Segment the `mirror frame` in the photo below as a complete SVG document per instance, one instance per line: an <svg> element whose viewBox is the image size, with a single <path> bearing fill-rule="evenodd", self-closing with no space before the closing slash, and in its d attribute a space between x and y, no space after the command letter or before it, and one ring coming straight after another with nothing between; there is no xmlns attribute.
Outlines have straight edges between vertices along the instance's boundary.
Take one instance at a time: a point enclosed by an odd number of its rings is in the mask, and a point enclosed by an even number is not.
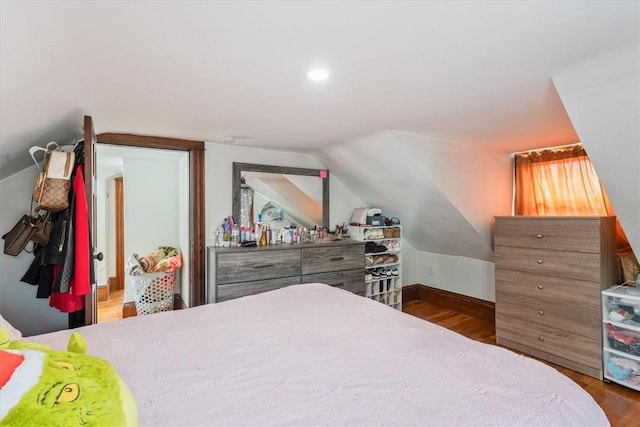
<svg viewBox="0 0 640 427"><path fill-rule="evenodd" d="M241 178L242 172L258 172L297 175L317 177L322 180L322 207L323 211L322 218L322 226L329 229L329 170L323 169L315 169L292 167L267 165L246 163L233 162L232 181L232 212L233 218L237 220L240 218L241 194ZM321 175L326 174L324 178Z"/></svg>

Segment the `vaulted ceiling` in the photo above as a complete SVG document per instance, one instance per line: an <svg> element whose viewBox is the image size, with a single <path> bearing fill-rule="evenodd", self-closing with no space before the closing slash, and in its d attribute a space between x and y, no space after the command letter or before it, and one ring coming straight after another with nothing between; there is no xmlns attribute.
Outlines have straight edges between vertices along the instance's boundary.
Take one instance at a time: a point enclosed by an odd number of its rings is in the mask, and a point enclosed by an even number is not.
<svg viewBox="0 0 640 427"><path fill-rule="evenodd" d="M0 2L0 179L29 165L26 147L54 140L66 142L79 135L84 113L95 117L97 132L123 132L212 141L233 137L236 144L311 151L385 130L404 131L439 139L509 151L577 142L578 138L550 79L554 72L621 45L639 43L639 3L635 1L570 1L486 2L482 1L366 2L274 2L220 2L4 1ZM309 82L304 75L311 67L327 67L332 76L325 82Z"/></svg>

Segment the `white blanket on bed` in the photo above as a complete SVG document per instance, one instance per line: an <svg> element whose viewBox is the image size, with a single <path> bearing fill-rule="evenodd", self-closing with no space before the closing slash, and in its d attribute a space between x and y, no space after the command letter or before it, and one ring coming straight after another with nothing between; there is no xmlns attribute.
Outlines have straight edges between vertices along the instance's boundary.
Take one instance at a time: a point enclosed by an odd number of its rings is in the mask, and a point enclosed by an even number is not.
<svg viewBox="0 0 640 427"><path fill-rule="evenodd" d="M547 425L566 426L594 426L609 425L604 413L588 394L572 381L549 366L499 347L476 342L438 326L353 294L321 284L305 284L212 305L127 319L114 323L93 325L79 330L89 343L89 353L110 361L137 399L140 426L255 426L278 425L303 426L499 426ZM65 348L69 330L31 338L59 349Z"/></svg>

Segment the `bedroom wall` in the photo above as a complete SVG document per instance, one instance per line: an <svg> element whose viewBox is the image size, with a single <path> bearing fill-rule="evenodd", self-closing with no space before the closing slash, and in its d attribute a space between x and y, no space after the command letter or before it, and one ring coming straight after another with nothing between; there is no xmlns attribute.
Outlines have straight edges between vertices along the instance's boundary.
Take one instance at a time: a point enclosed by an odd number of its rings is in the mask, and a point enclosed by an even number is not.
<svg viewBox="0 0 640 427"><path fill-rule="evenodd" d="M418 251L413 248L409 242L404 241L402 254L403 270L403 286L418 283L432 287L488 301L495 301L495 264L492 262L471 258Z"/></svg>
<svg viewBox="0 0 640 427"><path fill-rule="evenodd" d="M636 255L640 255L640 54L636 46L623 46L612 52L558 72L552 77L561 99L609 197L623 228Z"/></svg>
<svg viewBox="0 0 640 427"><path fill-rule="evenodd" d="M318 158L336 172L345 184L370 207L380 207L387 216L398 216L402 222L404 232L403 263L403 284L420 283L490 301L494 301L493 229L494 215L510 215L512 194L512 169L510 153L479 148L397 131L384 131L357 139L338 146L330 146L317 153Z"/></svg>
<svg viewBox="0 0 640 427"><path fill-rule="evenodd" d="M113 178L109 177L105 177L98 166L96 173L96 193L98 196L96 202L96 230L93 230L96 241L96 252L102 252L104 257L102 262L97 262L95 274L97 285L108 285L108 279L115 276L115 257L109 254L115 254L115 238L114 217L113 212L114 198L113 196L115 187Z"/></svg>
<svg viewBox="0 0 640 427"><path fill-rule="evenodd" d="M49 299L36 299L37 287L21 282L20 279L29 266L34 256L24 252L15 257L0 253L0 313L5 318L25 335L33 335L68 328L68 315L48 306ZM0 199L2 203L2 209L0 215L0 235L8 232L29 208L30 197L34 184L37 171L36 167L32 166L0 181Z"/></svg>
<svg viewBox="0 0 640 427"><path fill-rule="evenodd" d="M110 195L115 195L116 186L115 185L115 179L108 179L107 185L109 198L108 199L108 203L105 203L109 213L108 216L108 221L105 225L105 232L108 237L108 242L104 242L108 249L109 254L115 254L117 241L116 237L116 233L111 231L116 229L116 217L115 213L116 209L115 202L115 197ZM116 256L109 256L107 261L106 268L107 269L104 282L97 282L100 283L107 284L106 279L116 276Z"/></svg>
<svg viewBox="0 0 640 427"><path fill-rule="evenodd" d="M126 157L123 159L125 232L125 242L124 247L125 259L133 253L143 256L152 252L160 246L171 246L181 249L184 257L188 255L189 240L188 221L183 221L185 213L180 211L188 211L188 205L180 194L188 192L178 190L188 188L188 183L184 181L180 172L185 170L188 164L188 154L184 152L169 152L174 157L170 158L164 153L159 153L151 158ZM124 301L134 301L133 291L129 276L125 274L125 286ZM180 269L180 274L186 274L186 269ZM183 295L183 300L188 301L188 295ZM180 156L177 162L175 156Z"/></svg>
<svg viewBox="0 0 640 427"><path fill-rule="evenodd" d="M239 162L283 166L290 166L319 169L329 169L330 185L330 224L332 229L336 224L348 223L354 208L364 206L363 202L350 191L333 172L311 155L306 154L239 146L209 142L205 142L206 183L205 187L207 246L213 245L212 230L232 213L232 162Z"/></svg>
<svg viewBox="0 0 640 427"><path fill-rule="evenodd" d="M212 143L206 143L206 202L207 230L231 213L231 165L232 161L316 168L326 168L310 155ZM32 255L23 253L16 257L0 254L0 313L26 335L31 335L66 329L68 324L68 316L48 306L49 299L35 299L36 288L19 281L31 262ZM135 210L149 229L157 227L150 224L150 219L157 219L158 213L170 206L187 206L187 192L175 199L163 200L162 185L156 185L166 179L166 170L154 161L153 168L146 165L135 165L128 173L135 173L148 178L155 172L165 172L152 178L152 182L139 189L141 195L132 197L126 205ZM4 201L0 219L0 231L7 232L28 208L29 197L35 181L36 171L35 165L0 181L0 200ZM348 222L354 207L364 205L362 201L355 197L334 175L330 173L331 197L331 224ZM144 236L138 238L139 244L128 243L126 251L134 249L141 252L151 250L159 243ZM178 246L187 247L188 238ZM151 207L152 202L158 202L157 206ZM168 239L163 238L162 243L167 243ZM17 202L6 204L8 200ZM214 243L208 239L206 244Z"/></svg>

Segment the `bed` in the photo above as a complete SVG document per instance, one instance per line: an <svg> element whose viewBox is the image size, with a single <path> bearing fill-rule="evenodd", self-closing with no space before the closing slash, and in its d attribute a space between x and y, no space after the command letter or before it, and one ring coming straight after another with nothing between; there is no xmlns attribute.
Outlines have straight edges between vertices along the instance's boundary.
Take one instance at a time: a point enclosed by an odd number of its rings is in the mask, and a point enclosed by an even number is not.
<svg viewBox="0 0 640 427"><path fill-rule="evenodd" d="M477 342L438 326L345 291L321 284L303 284L221 303L127 319L118 322L94 325L78 329L88 344L89 353L109 361L135 396L140 426L257 426L280 425L305 426L432 426L506 425L609 426L604 412L587 393L571 380L547 365L499 347ZM27 338L59 349L65 347L71 331L61 331Z"/></svg>

